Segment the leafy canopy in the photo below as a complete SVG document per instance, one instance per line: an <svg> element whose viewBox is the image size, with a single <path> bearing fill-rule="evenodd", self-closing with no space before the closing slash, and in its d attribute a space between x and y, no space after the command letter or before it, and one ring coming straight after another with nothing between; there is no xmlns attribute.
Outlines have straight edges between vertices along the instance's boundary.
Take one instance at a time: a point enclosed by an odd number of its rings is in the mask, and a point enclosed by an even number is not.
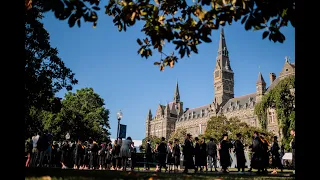
<svg viewBox="0 0 320 180"><path fill-rule="evenodd" d="M237 117L235 117L228 119L223 115L219 115L221 116L215 116L211 117L209 121L207 123L207 127L205 133L206 140L207 139L213 138L217 141L215 142L220 142L221 139L222 141L222 136L225 132L226 133L228 134L228 138L233 140L237 139L236 136L237 133L241 133L243 139L242 139L244 144L249 145L252 143L252 138L254 131L263 132L269 137L269 138L273 136L273 134L264 130L260 128L250 126L246 123L245 122L241 122Z"/></svg>
<svg viewBox="0 0 320 180"><path fill-rule="evenodd" d="M150 141L151 147L154 148L155 148L156 144L156 143L160 143L161 141L161 139L159 137L155 136L151 136L144 138L142 141L142 145L140 146L140 150L143 151L145 150L148 138Z"/></svg>
<svg viewBox="0 0 320 180"><path fill-rule="evenodd" d="M136 40L140 47L137 53L146 58L151 57L155 48L161 55L161 60L153 64L159 65L161 72L166 65L172 67L178 62L178 58L175 54L176 50L182 59L186 54L189 58L192 52L198 54L198 45L204 42L209 43L213 41L209 37L212 31L218 29L220 25L224 26L240 20L246 30L264 30L262 37L264 40L267 36L271 41L283 43L286 37L280 32L281 27L287 26L289 22L295 28L295 0L192 0L154 0L108 0L105 9L105 14L113 17L113 22L119 31L125 31L130 27L135 25L137 21L142 21L144 25L141 31L145 34L145 38ZM73 27L76 23L80 28L82 18L85 22L93 22L93 27L97 27L98 17L97 13L101 8L100 0L46 0L44 3L45 11L53 11L56 17L61 20L68 20L69 27ZM176 47L170 54L163 52L163 47L165 43L173 43ZM44 0L32 0L35 2Z"/></svg>
<svg viewBox="0 0 320 180"><path fill-rule="evenodd" d="M46 111L55 113L60 111L61 105L59 98L55 97L55 93L64 88L71 90L73 85L78 81L74 78L74 74L70 69L66 67L62 60L58 56L58 49L51 47L49 40L49 34L43 26L41 22L43 9L40 2L34 2L31 9L29 1L26 1L26 6L25 17L25 68L24 77L25 87L24 91L25 95L25 100L24 104L25 108L25 137L28 138L37 133L41 133L43 129L42 120L41 122L42 111Z"/></svg>
<svg viewBox="0 0 320 180"><path fill-rule="evenodd" d="M177 130L171 133L169 140L170 141L174 142L174 139L178 139L179 141L179 143L184 144L184 141L187 134L187 130L182 128L178 128Z"/></svg>
<svg viewBox="0 0 320 180"><path fill-rule="evenodd" d="M79 138L83 140L86 140L90 137L94 138L97 141L101 141L108 142L110 133L109 132L110 127L109 122L109 110L104 107L104 100L91 88L83 88L75 92L77 93L68 92L65 97L62 101L62 107L60 112L56 114L46 118L46 121L43 127L47 130L51 130L57 139L64 139L67 132L69 133L72 140Z"/></svg>
<svg viewBox="0 0 320 180"><path fill-rule="evenodd" d="M295 96L294 92L295 86L295 76L289 76L282 80L269 92L263 96L262 101L255 106L255 113L258 117L260 122L265 129L267 126L267 114L269 108L275 108L279 126L282 131L283 136L281 140L283 145L286 150L289 150L291 138L290 133L290 129L295 127Z"/></svg>

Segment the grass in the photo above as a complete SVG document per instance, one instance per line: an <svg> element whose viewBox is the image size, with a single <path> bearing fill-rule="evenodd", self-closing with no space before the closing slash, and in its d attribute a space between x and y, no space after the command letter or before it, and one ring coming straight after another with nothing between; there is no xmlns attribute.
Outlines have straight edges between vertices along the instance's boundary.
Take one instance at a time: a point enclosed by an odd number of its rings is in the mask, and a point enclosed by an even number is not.
<svg viewBox="0 0 320 180"><path fill-rule="evenodd" d="M143 172L133 172L111 171L105 171L77 170L69 169L47 168L25 168L25 179L28 180L115 180L144 179L148 180L163 179L183 180L190 179L200 179L222 180L240 180L244 179L249 180L271 180L275 179L288 180L296 179L288 172L280 173L276 175L270 175L272 174L264 175L257 175L254 173L241 174L237 174L229 173L231 174L211 173L192 174L172 173L165 173Z"/></svg>

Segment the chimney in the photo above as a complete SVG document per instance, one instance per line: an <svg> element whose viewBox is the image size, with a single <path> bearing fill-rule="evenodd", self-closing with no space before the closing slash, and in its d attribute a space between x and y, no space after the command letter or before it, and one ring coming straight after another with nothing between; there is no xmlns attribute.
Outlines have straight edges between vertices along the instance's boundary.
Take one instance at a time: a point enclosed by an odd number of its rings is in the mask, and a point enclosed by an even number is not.
<svg viewBox="0 0 320 180"><path fill-rule="evenodd" d="M273 82L276 78L276 77L275 73L271 73L269 74L270 80L270 84L274 83Z"/></svg>

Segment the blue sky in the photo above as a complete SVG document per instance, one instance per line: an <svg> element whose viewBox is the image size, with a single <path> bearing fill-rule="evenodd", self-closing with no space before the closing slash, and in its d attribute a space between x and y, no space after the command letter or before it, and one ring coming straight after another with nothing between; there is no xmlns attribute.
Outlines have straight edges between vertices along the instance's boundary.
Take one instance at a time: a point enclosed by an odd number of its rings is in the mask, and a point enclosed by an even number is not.
<svg viewBox="0 0 320 180"><path fill-rule="evenodd" d="M158 66L154 66L152 62L160 60L160 55L155 52L151 58L146 59L137 54L138 46L136 39L144 37L140 30L142 26L140 23L124 32L118 32L117 27L113 26L112 19L105 14L103 8L99 13L98 27L93 29L91 23L82 23L81 27L69 28L67 21L58 21L51 12L46 14L43 22L50 35L52 46L58 48L60 57L75 74L80 83L74 86L74 90L91 86L105 101L106 106L110 111L111 138L115 138L117 122L116 113L121 109L123 113L122 123L127 125L127 135L135 139L143 139L145 135L145 122L149 107L154 115L159 103L163 104L172 101L176 82L178 79L181 99L184 103L184 107L193 108L211 103L213 99L213 74L219 39L219 31L213 31L211 38L213 42L199 45L199 54L192 54L190 58L185 58L179 61L174 68L166 68L164 72L160 72ZM274 72L278 76L285 61L285 56L289 56L293 63L295 54L294 27L283 28L282 32L286 36L286 40L283 44L270 42L269 40L262 40L262 31L245 31L243 26L238 22L231 26L227 25L224 29L232 68L235 74L235 97L255 92L255 84L260 70L269 86L269 73ZM166 45L165 52L169 53L174 49L172 45ZM66 91L62 90L56 96L63 97Z"/></svg>

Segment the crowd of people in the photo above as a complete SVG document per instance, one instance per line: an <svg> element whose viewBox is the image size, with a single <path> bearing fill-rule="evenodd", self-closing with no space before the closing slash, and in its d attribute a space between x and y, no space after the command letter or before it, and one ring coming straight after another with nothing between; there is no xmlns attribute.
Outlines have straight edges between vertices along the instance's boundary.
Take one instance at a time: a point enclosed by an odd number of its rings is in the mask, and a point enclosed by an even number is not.
<svg viewBox="0 0 320 180"><path fill-rule="evenodd" d="M77 142L73 142L66 140L62 142L58 142L52 141L52 135L48 133L45 133L41 136L37 135L32 137L26 144L26 150L27 154L26 167L60 167L64 169L66 168L100 170L126 170L128 167L134 170L136 149L130 136L123 140L115 140L113 144L111 143L106 144L106 143L99 144L91 138L83 142L79 139Z"/></svg>
<svg viewBox="0 0 320 180"><path fill-rule="evenodd" d="M195 173L199 171L208 171L209 168L212 173L213 169L217 172L217 161L219 160L222 172L227 173L230 171L228 169L231 165L231 158L230 154L232 150L236 155L236 166L239 172L245 172L246 162L244 147L242 140L242 135L238 132L236 141L230 141L228 138L228 134L224 134L220 143L216 144L213 138L210 138L210 141L206 143L205 138L200 139L196 136L193 141L192 134L187 134L183 145L180 145L179 140L175 138L174 142L169 141L167 144L164 137L161 138L161 142L156 144L154 148L151 147L150 140L147 140L146 151L147 166L146 169L149 170L152 162L152 154L157 154L156 159L158 163L156 167L156 171L161 172L162 168L166 170L173 168L175 172L180 167L180 156L183 155L183 160L184 172L187 173L189 169L194 169ZM257 169L257 173L268 173L267 168L272 167L273 169L272 174L276 174L278 169L283 170L283 166L281 161L280 148L278 141L278 137L274 135L272 144L265 138L266 134L262 133L254 132L252 144L250 147L252 153L249 172L253 169ZM293 137L291 143L293 158L292 163L294 169L295 149L295 132L293 128L290 133Z"/></svg>
<svg viewBox="0 0 320 180"><path fill-rule="evenodd" d="M127 170L127 168L134 169L136 162L136 149L130 136L124 140L120 139L116 140L112 143L105 143L99 144L91 138L83 142L79 140L75 142L68 141L58 142L53 141L53 135L46 133L41 136L33 136L27 143L26 149L27 155L26 167L55 167L81 169L118 170ZM163 168L166 171L177 171L180 167L180 160L183 155L183 160L184 172L187 173L189 169L194 169L194 173L205 171L217 171L217 161L219 160L222 173L229 173L228 169L231 165L231 161L230 154L232 150L235 153L238 172L244 172L246 167L246 161L244 149L244 145L242 141L242 135L238 132L236 141L230 141L227 134L223 134L222 140L217 144L212 137L209 142L205 142L205 138L200 139L196 136L193 141L192 134L187 134L183 144L177 139L167 142L163 136L161 142L157 142L155 147L151 147L151 143L148 139L145 149L145 163L146 170L150 170L150 165L154 163L154 155L156 155L156 171L160 173ZM279 151L280 149L277 136L272 137L272 143L269 142L263 133L254 132L252 144L250 147L252 153L249 172L253 169L257 169L257 173L268 173L267 168L272 167L273 169L272 174L276 174L279 168L282 172L283 167ZM290 132L293 137L291 142L292 152L292 164L294 169L295 161L295 132L292 128Z"/></svg>

